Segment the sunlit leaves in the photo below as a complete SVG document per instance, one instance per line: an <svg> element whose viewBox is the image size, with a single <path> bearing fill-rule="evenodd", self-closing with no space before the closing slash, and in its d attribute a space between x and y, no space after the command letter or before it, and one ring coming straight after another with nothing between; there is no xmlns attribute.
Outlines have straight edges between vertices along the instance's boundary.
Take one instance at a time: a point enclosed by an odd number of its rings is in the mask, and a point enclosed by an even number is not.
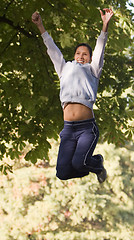
<svg viewBox="0 0 134 240"><path fill-rule="evenodd" d="M118 144L130 139L133 130L131 125L129 126L128 120L133 119L133 56L132 39L133 28L132 21L132 14L126 7L126 1L115 1L111 0L107 1L89 1L91 0L81 1L76 0L54 1L34 1L30 0L8 1L2 0L0 12L0 25L1 29L0 42L1 46L0 55L1 55L0 66L1 71L0 78L0 125L1 159L5 153L13 158L18 156L19 150L16 146L27 140L33 145L33 150L27 155L26 159L36 162L37 158L47 157L47 152L50 147L47 140L48 137L56 139L63 125L62 115L62 111L59 100L59 89L58 78L54 70L52 63L47 55L46 48L35 25L31 21L31 16L34 11L38 10L42 17L45 28L49 32L67 60L73 59L75 45L80 42L88 42L94 48L97 36L98 36L102 27L102 22L100 17L99 8L112 7L115 14L109 26L109 35L105 53L105 62L102 75L100 81L96 106L95 114L100 130L100 140L111 142ZM122 95L127 88L131 88L130 94ZM6 147L6 143L12 143L12 148L10 150Z"/></svg>

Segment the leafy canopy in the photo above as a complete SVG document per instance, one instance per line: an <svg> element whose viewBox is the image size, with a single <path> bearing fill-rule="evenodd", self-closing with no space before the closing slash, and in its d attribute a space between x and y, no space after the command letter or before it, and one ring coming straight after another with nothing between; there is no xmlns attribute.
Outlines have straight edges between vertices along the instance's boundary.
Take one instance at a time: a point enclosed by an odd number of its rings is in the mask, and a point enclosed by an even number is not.
<svg viewBox="0 0 134 240"><path fill-rule="evenodd" d="M38 10L42 16L45 27L63 53L66 60L73 60L73 50L76 44L80 42L89 42L94 49L97 36L98 36L102 27L102 23L98 9L106 7L112 7L115 15L110 23L109 30L109 36L105 54L105 62L99 85L98 96L94 111L100 130L100 140L114 143L118 145L122 144L127 140L131 139L133 129L129 121L133 119L134 115L133 74L133 55L132 36L133 32L132 21L133 15L131 11L127 9L125 0L111 0L107 1L89 0L80 1L64 0L65 1L57 0L1 0L0 13L0 44L1 42L0 57L0 147L1 170L4 171L2 160L4 155L12 159L18 158L25 145L26 140L33 145L32 149L26 154L26 160L30 160L34 163L40 158L48 158L48 149L51 147L47 138L58 138L58 134L62 127L63 122L62 117L62 111L59 100L59 82L53 66L46 52L46 48L36 27L31 21L31 16L34 11Z"/></svg>

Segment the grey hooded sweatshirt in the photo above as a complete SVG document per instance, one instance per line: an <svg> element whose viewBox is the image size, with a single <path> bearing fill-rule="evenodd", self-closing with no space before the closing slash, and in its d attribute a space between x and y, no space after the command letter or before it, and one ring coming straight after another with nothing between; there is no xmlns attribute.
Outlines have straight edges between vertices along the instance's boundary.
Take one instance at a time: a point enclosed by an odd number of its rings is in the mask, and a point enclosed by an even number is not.
<svg viewBox="0 0 134 240"><path fill-rule="evenodd" d="M107 40L107 32L105 32L101 31L100 35L97 40L95 48L93 54L91 63L82 64L75 61L76 60L66 62L61 52L54 42L50 35L46 32L45 32L41 35L45 44L47 48L47 52L50 58L53 63L60 80L60 99L63 109L65 105L70 102L73 103L79 103L84 105L90 108L91 109L93 109L93 104L95 103L96 99L97 92L99 80L102 71L105 45Z"/></svg>

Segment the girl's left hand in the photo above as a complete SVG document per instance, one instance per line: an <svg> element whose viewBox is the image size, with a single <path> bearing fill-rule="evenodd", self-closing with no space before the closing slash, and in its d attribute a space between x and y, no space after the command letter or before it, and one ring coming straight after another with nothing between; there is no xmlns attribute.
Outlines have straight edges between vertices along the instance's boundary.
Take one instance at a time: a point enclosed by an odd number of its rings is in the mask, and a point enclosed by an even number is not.
<svg viewBox="0 0 134 240"><path fill-rule="evenodd" d="M106 8L104 8L103 11L105 11L105 15L102 11L101 9L100 12L103 23L107 24L110 20L114 13L113 12L111 8L110 9Z"/></svg>

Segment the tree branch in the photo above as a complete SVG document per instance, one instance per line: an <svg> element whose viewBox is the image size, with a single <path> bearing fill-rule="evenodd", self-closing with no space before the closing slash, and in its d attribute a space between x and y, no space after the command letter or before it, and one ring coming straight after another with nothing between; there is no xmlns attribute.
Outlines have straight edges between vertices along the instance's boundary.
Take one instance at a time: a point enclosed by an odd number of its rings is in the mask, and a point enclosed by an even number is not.
<svg viewBox="0 0 134 240"><path fill-rule="evenodd" d="M0 22L6 23L12 27L14 29L20 32L26 36L26 37L31 38L35 37L33 34L27 31L22 27L17 24L16 26L13 21L5 17L7 16L4 15L2 16L0 16Z"/></svg>

